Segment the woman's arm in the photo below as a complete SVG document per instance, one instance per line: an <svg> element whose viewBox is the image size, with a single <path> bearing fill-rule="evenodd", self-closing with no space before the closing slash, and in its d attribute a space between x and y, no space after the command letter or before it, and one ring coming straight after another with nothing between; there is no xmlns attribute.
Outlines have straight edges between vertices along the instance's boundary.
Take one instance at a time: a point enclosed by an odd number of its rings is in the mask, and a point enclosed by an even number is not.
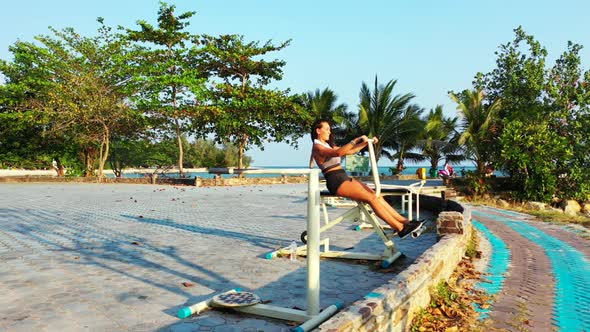
<svg viewBox="0 0 590 332"><path fill-rule="evenodd" d="M353 148L349 153L349 154L353 154L358 152L365 148L368 144L369 138L365 135L364 135L359 138L356 139L361 141L362 142L355 144L354 150ZM378 142L378 138L376 137L375 137L371 140L373 140L373 144L375 144Z"/></svg>
<svg viewBox="0 0 590 332"><path fill-rule="evenodd" d="M356 153L365 147L368 143L368 137L365 135L361 136L352 140L348 143L341 147L337 148L328 148L323 146L319 144L314 144L313 151L312 155L316 153L323 157L323 158L340 157L347 155Z"/></svg>

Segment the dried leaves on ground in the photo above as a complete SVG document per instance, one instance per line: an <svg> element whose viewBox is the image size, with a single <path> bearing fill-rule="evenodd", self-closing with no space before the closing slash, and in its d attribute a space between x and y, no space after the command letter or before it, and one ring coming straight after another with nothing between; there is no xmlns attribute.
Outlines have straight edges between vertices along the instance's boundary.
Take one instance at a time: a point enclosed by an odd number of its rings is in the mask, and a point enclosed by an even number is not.
<svg viewBox="0 0 590 332"><path fill-rule="evenodd" d="M441 281L431 292L431 301L428 307L421 310L415 317L412 323L411 332L421 331L439 331L443 332L464 331L491 331L490 323L484 320L479 320L479 314L476 310L475 304L484 309L488 307L491 299L484 291L475 287L476 283L482 281L481 273L476 270L473 264L472 258L464 257L448 281Z"/></svg>

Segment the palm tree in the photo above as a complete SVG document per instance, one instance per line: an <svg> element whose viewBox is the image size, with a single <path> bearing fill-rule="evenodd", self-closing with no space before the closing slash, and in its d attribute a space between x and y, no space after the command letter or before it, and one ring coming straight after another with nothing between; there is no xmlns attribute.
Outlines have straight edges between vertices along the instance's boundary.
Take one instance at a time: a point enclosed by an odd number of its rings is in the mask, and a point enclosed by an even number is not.
<svg viewBox="0 0 590 332"><path fill-rule="evenodd" d="M443 158L450 162L457 162L465 159L463 155L459 153L459 145L457 143L458 137L456 129L458 120L457 116L453 118L443 116L443 109L441 105L437 105L434 109L431 109L424 119L425 125L423 136L419 143L419 146L425 159L429 160L431 165L431 177L435 172L440 160Z"/></svg>
<svg viewBox="0 0 590 332"><path fill-rule="evenodd" d="M385 149L383 154L393 161L393 160L397 159L397 173L400 174L404 168L404 162L407 160L415 162L425 160L421 153L412 152L416 147L420 137L424 130L425 122L420 117L423 110L417 104L412 104L407 106L402 115L402 121L397 129L393 143L383 147L397 151L393 154L387 154Z"/></svg>
<svg viewBox="0 0 590 332"><path fill-rule="evenodd" d="M346 130L351 126L353 114L347 112L347 105L343 103L337 105L337 96L333 91L328 88L321 91L317 89L313 92L308 92L304 94L300 95L300 103L302 107L308 111L311 121L322 119L329 121L333 126L332 130L337 141L343 140L346 135Z"/></svg>
<svg viewBox="0 0 590 332"><path fill-rule="evenodd" d="M347 104L337 104L337 96L333 91L326 87L322 92L318 88L313 92L308 92L302 95L301 101L302 105L310 114L314 120L323 119L327 120L334 124L341 124L346 117Z"/></svg>
<svg viewBox="0 0 590 332"><path fill-rule="evenodd" d="M497 118L497 114L501 106L501 100L497 99L493 101L486 101L485 94L482 90L466 90L459 94L450 93L450 98L458 104L457 108L460 112L462 119L462 132L459 138L458 143L465 146L467 158L475 162L478 174L485 174L486 165L491 161L491 149L493 149L493 141L497 128L496 122Z"/></svg>
<svg viewBox="0 0 590 332"><path fill-rule="evenodd" d="M372 92L363 81L361 88L358 118L358 128L370 137L379 137L379 142L375 145L376 160L378 161L382 153L383 147L394 145L396 137L400 130L403 120L404 111L415 96L411 93L394 95L393 90L398 80L391 80L385 85L379 85L377 76L375 76L374 87Z"/></svg>

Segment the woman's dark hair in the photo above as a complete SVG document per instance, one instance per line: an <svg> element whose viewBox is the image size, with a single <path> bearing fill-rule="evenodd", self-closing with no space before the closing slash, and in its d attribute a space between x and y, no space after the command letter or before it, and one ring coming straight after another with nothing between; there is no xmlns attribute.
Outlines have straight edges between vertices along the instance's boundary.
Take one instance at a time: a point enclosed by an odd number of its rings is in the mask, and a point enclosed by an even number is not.
<svg viewBox="0 0 590 332"><path fill-rule="evenodd" d="M313 124L311 130L311 136L312 142L316 139L318 138L317 132L316 130L321 128L324 122L331 126L331 122L325 119L317 119ZM334 140L333 133L331 133L330 136L329 141L327 142L330 146L334 146Z"/></svg>

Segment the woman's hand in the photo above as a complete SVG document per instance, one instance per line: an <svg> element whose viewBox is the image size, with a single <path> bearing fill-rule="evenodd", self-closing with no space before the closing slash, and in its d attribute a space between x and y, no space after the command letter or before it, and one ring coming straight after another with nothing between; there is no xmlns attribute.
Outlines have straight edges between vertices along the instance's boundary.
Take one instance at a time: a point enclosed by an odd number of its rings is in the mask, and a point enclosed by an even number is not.
<svg viewBox="0 0 590 332"><path fill-rule="evenodd" d="M373 144L377 144L379 141L378 137L374 136L372 140L373 140Z"/></svg>

